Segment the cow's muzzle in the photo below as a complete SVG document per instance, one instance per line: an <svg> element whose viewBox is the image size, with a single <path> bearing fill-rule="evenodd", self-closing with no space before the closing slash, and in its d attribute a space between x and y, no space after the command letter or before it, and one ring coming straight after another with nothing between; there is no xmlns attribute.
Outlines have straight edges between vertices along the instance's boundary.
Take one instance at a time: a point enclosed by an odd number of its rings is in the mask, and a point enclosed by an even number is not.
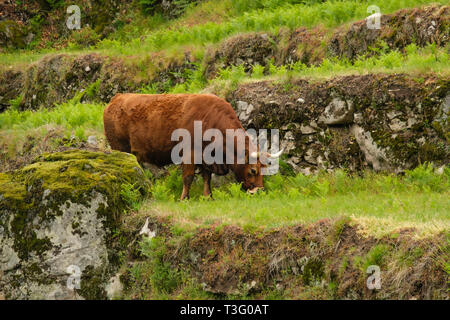
<svg viewBox="0 0 450 320"><path fill-rule="evenodd" d="M246 191L248 192L246 193L252 194L256 194L259 190L263 191L265 189L262 187L255 187Z"/></svg>

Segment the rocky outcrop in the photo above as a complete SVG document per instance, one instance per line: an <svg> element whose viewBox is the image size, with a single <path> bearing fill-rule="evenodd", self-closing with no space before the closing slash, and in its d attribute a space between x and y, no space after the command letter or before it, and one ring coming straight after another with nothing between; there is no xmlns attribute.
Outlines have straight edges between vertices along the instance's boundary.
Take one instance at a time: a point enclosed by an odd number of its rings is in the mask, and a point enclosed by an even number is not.
<svg viewBox="0 0 450 320"><path fill-rule="evenodd" d="M6 70L1 74L0 79L0 112L2 112L9 108L11 104L11 100L15 99L21 95L23 82L23 76L24 78L23 72L16 70Z"/></svg>
<svg viewBox="0 0 450 320"><path fill-rule="evenodd" d="M281 49L277 59L276 60L278 64L284 64L289 65L290 63L294 63L298 61L306 65L318 65L321 63L327 52L326 47L322 46L322 42L326 42L326 30L323 28L317 27L311 30L304 27L301 27L289 33L286 47L287 48Z"/></svg>
<svg viewBox="0 0 450 320"><path fill-rule="evenodd" d="M449 6L434 5L429 7L402 10L394 14L381 16L381 29L369 30L365 19L339 29L330 36L324 28L307 29L303 28L292 31L283 30L276 34L257 32L236 35L225 40L205 55L202 66L206 79L215 78L219 69L237 65L243 65L245 72L250 73L256 64L266 67L270 61L288 68L290 64L299 61L307 65L319 65L327 55L353 60L360 55L373 55L382 50L401 50L414 41L419 47L434 42L440 46L445 46L449 39ZM83 99L107 102L118 92L133 92L149 86L148 92L166 92L172 87L186 82L194 70L199 68L200 62L187 51L178 55L176 59L167 57L161 52L152 53L145 61L131 59L126 62L120 59L91 54L77 56L63 55L51 55L22 69L8 69L0 73L0 112L8 108L11 100L21 97L20 109L35 109L41 107L50 107L84 92ZM143 66L147 66L146 75L142 76ZM388 47L384 48L382 42L386 43Z"/></svg>
<svg viewBox="0 0 450 320"><path fill-rule="evenodd" d="M107 36L123 25L129 22L124 16L126 11L133 5L129 1L109 0L79 0L75 5L79 6L82 16L80 30L71 30L65 25L68 17L67 10L71 3L60 1L32 0L24 1L14 1L6 0L0 2L0 51L5 47L13 49L28 47L37 48L48 47L50 43L57 46L66 45L69 41L76 45L83 46L94 44L84 38L90 34L96 41Z"/></svg>
<svg viewBox="0 0 450 320"><path fill-rule="evenodd" d="M290 90L286 91L282 84L269 81L243 84L227 98L234 106L238 116L246 128L273 128L280 129L281 137L281 147L285 149L288 163L297 171L308 173L321 169L345 168L351 170L362 170L370 168L380 171L400 172L427 161L443 164L448 162L450 158L448 114L449 116L450 82L448 78L431 77L420 79L405 75L373 75L348 76L320 82L298 80L293 82Z"/></svg>
<svg viewBox="0 0 450 320"><path fill-rule="evenodd" d="M23 26L16 22L11 20L0 20L0 53L2 48L23 48L27 46L33 39L35 35L28 28Z"/></svg>
<svg viewBox="0 0 450 320"><path fill-rule="evenodd" d="M133 184L144 195L149 188L144 173L132 155L116 152L108 154L76 150L42 155L32 164L13 172L0 174L0 295L8 299L107 299L108 292L114 292L114 277L120 263L120 253L127 247L120 235L121 225L121 215L128 204L121 198L121 186L125 183Z"/></svg>
<svg viewBox="0 0 450 320"><path fill-rule="evenodd" d="M24 71L12 69L4 72L0 76L0 111L10 106L10 100L22 96L19 106L19 110L34 109L41 107L51 107L56 103L60 103L71 99L77 95L82 95L81 100L100 101L107 102L118 92L132 91L142 86L141 80L134 78L135 72L132 67L127 66L119 59L108 58L95 54L90 54L78 56L72 56L64 54L47 56L38 62L30 65Z"/></svg>
<svg viewBox="0 0 450 320"><path fill-rule="evenodd" d="M159 59L155 58L147 62L154 65L153 71L144 78L139 77L139 66L132 62L125 62L119 58L112 58L93 53L92 54L76 55L59 54L46 56L41 60L28 66L24 70L17 68L11 68L0 72L0 112L4 111L11 106L11 100L20 98L19 110L37 109L41 107L51 108L56 103L61 103L71 99L78 95L82 101L100 102L108 103L115 94L125 92L135 92L151 84L156 92L165 92L172 86L185 82L189 72L195 68L190 56L186 55L182 61L173 61L166 65Z"/></svg>
<svg viewBox="0 0 450 320"><path fill-rule="evenodd" d="M421 47L431 43L435 43L440 46L444 46L448 43L450 36L450 7L433 5L419 9L405 9L392 14L380 16L380 28L369 29L367 20L358 21L349 27L342 28L334 33L328 45L328 49L330 53L336 56L353 59L360 55L365 54L370 52L370 47L375 48L380 47L380 41L386 43L389 49L397 49L401 50L411 43L415 43Z"/></svg>
<svg viewBox="0 0 450 320"><path fill-rule="evenodd" d="M235 36L222 42L219 48L208 59L207 78L214 77L216 69L236 65L243 65L247 72L251 70L253 64L257 63L264 66L272 59L278 65L289 65L296 62L300 62L306 65L318 65L328 56L332 57L345 58L351 61L362 55L374 55L381 51L398 50L403 51L407 45L414 43L420 48L432 43L443 47L448 43L450 36L449 6L433 5L420 8L404 9L392 14L380 15L380 29L369 29L366 19L343 26L332 32L320 27L309 29L302 27L292 31L282 30L277 34L257 33L252 32Z"/></svg>
<svg viewBox="0 0 450 320"><path fill-rule="evenodd" d="M207 77L210 78L215 77L217 69L231 67L229 66L243 65L246 72L250 72L255 64L265 66L270 59L274 57L276 50L276 44L273 38L273 35L266 33L248 33L246 34L234 36L222 42L219 48L207 58L208 67L206 71Z"/></svg>

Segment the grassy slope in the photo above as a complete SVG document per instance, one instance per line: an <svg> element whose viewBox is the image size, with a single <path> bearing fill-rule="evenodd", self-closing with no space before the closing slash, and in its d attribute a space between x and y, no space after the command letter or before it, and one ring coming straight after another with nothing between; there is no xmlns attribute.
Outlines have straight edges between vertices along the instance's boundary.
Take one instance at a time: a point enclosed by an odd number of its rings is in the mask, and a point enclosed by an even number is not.
<svg viewBox="0 0 450 320"><path fill-rule="evenodd" d="M208 203L204 201L192 201L188 203L170 202L150 202L147 209L149 213L165 216L170 216L177 222L195 225L224 224L234 224L246 227L264 227L269 228L313 222L325 218L331 218L343 216L349 216L356 222L364 226L364 231L374 235L380 236L402 228L416 228L420 236L435 234L450 229L450 203L449 199L450 193L425 193L417 192L409 193L401 192L389 194L375 194L368 191L355 194L330 196L325 198L271 198L261 197L253 199L234 199L218 200L213 203Z"/></svg>
<svg viewBox="0 0 450 320"><path fill-rule="evenodd" d="M364 231L374 235L381 236L401 228L417 228L417 236L424 236L450 230L449 172L447 168L443 175L436 174L431 167L423 166L407 173L404 178L391 175L367 173L362 177L348 176L342 170L332 174L324 173L318 176L307 177L301 174L288 177L279 175L266 177L265 185L268 191L254 196L244 194L236 184L219 184L213 191L215 201L201 197L202 183L201 178L197 179L192 189L192 199L184 202L174 201L180 196L181 178L178 170L172 170L170 176L156 182L152 189L153 198L142 205L140 211L171 218L174 222L189 229L204 225L236 224L246 228L271 228L316 221L325 218L350 217L363 226Z"/></svg>
<svg viewBox="0 0 450 320"><path fill-rule="evenodd" d="M234 223L244 226L264 226L272 227L296 223L309 222L323 218L343 215L352 216L370 231L376 233L390 231L399 227L416 226L423 235L449 229L450 207L448 199L448 191L417 188L406 190L392 188L373 190L367 187L370 181L369 177L364 189L342 192L328 192L313 196L275 188L267 194L251 198L240 198L241 194L237 193L230 197L220 193L221 189L215 192L217 200L213 202L195 199L185 203L163 200L149 200L142 209L159 214L172 216L177 222L184 222L188 225ZM270 6L257 10L251 10L251 4L244 2L237 6L235 1L209 1L189 10L183 17L171 22L139 16L135 23L98 44L95 48L67 50L75 54L96 51L109 55L125 55L144 56L151 52L163 50L168 55L190 46L198 49L200 56L210 43L215 43L233 34L248 31L275 31L282 27L295 28L301 26L311 27L321 24L327 27L333 27L366 17L366 3L347 1L278 7ZM218 78L206 83L196 72L186 83L171 88L169 92L199 92L207 87L218 88L228 88L240 82L267 79L279 79L287 82L293 77L329 77L342 74L377 72L403 72L420 74L430 72L448 75L448 48L437 49L433 45L420 50L413 45L408 47L406 57L397 52L386 52L377 57L359 59L353 64L337 60L325 60L322 65L309 67L300 64L293 66L292 71L287 71L285 66L278 67L270 66L269 75L264 77L257 73L247 76L240 67L220 71ZM43 110L36 112L20 112L13 110L0 114L0 142L20 150L28 134L45 136L51 128L62 128L67 137L74 133L80 140L91 134L103 137L102 118L103 104L81 104L74 100L50 110ZM385 14L401 9L436 2L419 0L389 1L382 0L377 3ZM0 55L2 66L38 59L44 53L24 51ZM168 188L166 197L178 197L179 191ZM387 177L381 175L376 177L380 182ZM351 189L358 184L353 180ZM219 15L217 6L223 9ZM145 35L143 43L139 38Z"/></svg>
<svg viewBox="0 0 450 320"><path fill-rule="evenodd" d="M67 49L57 51L66 53L81 54L89 52L97 52L112 56L133 56L148 57L151 53L160 51L167 55L178 55L188 49L192 50L197 55L203 55L207 46L218 42L234 34L253 31L266 31L277 32L282 28L294 29L302 26L310 28L319 25L330 28L362 19L367 17L367 6L372 3L351 0L337 1L330 1L308 4L286 4L282 5L277 1L267 3L256 8L249 0L243 2L231 0L221 1L214 0L202 3L198 6L190 9L186 14L174 21L167 21L159 17L144 17L138 12L129 13L130 18L133 22L109 37L89 48L80 48L75 45L69 45ZM56 52L52 49L47 49L40 51L30 51L24 50L16 52L0 54L0 66L8 66L28 63L36 61L46 54ZM426 0L402 0L398 1L380 0L376 2L383 14L392 13L400 9L416 7L432 3L449 4L447 0L430 1Z"/></svg>
<svg viewBox="0 0 450 320"><path fill-rule="evenodd" d="M429 237L441 232L448 233L450 229L449 168L439 175L429 167L424 166L406 173L405 177L381 174L366 173L364 177L350 177L341 171L309 177L301 175L288 177L274 176L266 178L267 192L251 197L241 192L239 186L230 182L215 184L213 201L201 197L202 180L197 178L192 189L192 199L186 202L176 201L180 194L181 182L180 173L173 169L167 177L154 181L151 198L141 203L139 193L130 185L123 185L122 194L133 208L126 218L154 216L167 218L173 222L172 231L185 238L203 226L214 226L217 233L226 225L239 225L251 234L256 229L269 229L302 223L309 224L325 218L349 217L364 233L381 237L387 234L394 239L400 228L416 228L415 237ZM201 56L207 46L238 32L261 30L275 31L281 27L314 26L321 23L329 28L365 17L365 6L354 0L286 8L268 7L261 11L247 11L255 1L221 1L210 1L190 10L182 18L171 22L139 16L135 22L94 48L84 49L66 49L68 53L79 54L96 51L109 55L134 55L142 58L155 51L162 51L169 56L181 53L190 46ZM396 52L386 52L377 57L359 60L353 65L343 61L327 60L319 67L306 67L299 64L289 73L284 67L272 66L268 76L256 73L249 77L238 67L221 71L220 76L210 82L203 81L197 72L184 84L170 88L170 92L196 92L206 89L230 88L240 82L273 79L289 82L292 77L320 78L353 73L386 72L405 72L418 75L430 72L448 75L448 48L437 49L431 46L421 50L410 46L406 57ZM8 156L13 157L17 152L28 153L28 140L31 136L39 141L51 140L51 132L62 132L61 136L69 137L73 133L79 141L92 133L103 139L102 115L104 104L82 104L75 99L49 110L20 112L13 110L0 114L0 147L4 144L11 149ZM156 237L152 248L146 248L144 240L141 248L147 259L124 264L125 274L131 274L129 282L133 284L124 298L191 299L205 299L218 297L204 291L198 281L187 276L180 288L180 274L169 266L165 251L166 246ZM396 279L410 273L419 258L408 250L404 253L396 248L381 245L373 247L365 256L358 257L344 250L341 263L342 275L346 274L347 265L357 265L357 260L369 264L377 264L384 259L391 264L401 261L395 254L405 254L412 264L398 269L390 264L389 272L396 272ZM292 298L308 299L315 298L338 298L336 294L328 294L336 284L331 281L325 289L321 285L299 286L297 278L287 275L285 282L290 283L294 292L278 290L278 286L255 296L251 295L225 296L229 298L265 298L269 299ZM16 64L27 64L54 50L42 52L26 51L0 55L0 67ZM400 8L418 6L432 1L413 0L399 1L380 0L379 4L383 13L393 12ZM224 267L245 261L245 257L229 256L223 257ZM148 34L142 44L139 39L142 34ZM437 263L433 255L428 264ZM442 263L448 271L448 259ZM365 276L365 266L360 273ZM359 275L349 274L352 279Z"/></svg>

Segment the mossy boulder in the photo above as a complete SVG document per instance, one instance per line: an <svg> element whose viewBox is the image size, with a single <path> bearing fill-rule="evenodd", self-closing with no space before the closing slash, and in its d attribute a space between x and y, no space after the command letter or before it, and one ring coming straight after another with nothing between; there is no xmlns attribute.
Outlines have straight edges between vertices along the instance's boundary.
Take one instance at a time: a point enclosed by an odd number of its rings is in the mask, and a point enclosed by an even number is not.
<svg viewBox="0 0 450 320"><path fill-rule="evenodd" d="M148 189L148 181L133 155L117 152L107 153L72 150L65 152L41 155L34 163L13 172L0 174L0 292L8 299L68 299L77 298L102 299L107 297L106 287L108 282L114 275L120 263L120 255L127 244L121 243L121 218L128 205L121 196L122 184L131 183L145 195ZM74 289L66 284L76 278L79 270L80 286Z"/></svg>
<svg viewBox="0 0 450 320"><path fill-rule="evenodd" d="M32 39L32 35L29 35L27 28L11 20L4 20L0 22L0 47L15 48L24 48Z"/></svg>

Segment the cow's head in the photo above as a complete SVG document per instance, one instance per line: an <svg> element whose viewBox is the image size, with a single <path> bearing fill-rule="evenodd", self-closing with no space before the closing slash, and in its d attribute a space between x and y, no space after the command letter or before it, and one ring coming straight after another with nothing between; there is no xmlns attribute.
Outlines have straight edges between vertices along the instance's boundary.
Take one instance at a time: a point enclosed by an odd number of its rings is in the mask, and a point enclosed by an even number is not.
<svg viewBox="0 0 450 320"><path fill-rule="evenodd" d="M243 189L252 194L256 193L259 190L263 190L264 188L262 169L267 166L261 162L261 158L264 157L267 159L272 159L277 158L281 155L283 151L282 150L275 154L271 154L266 152L262 154L259 152L254 152L250 154L250 158L246 156L245 164L241 165L237 174L238 181L242 183ZM249 159L253 159L253 161L249 161ZM265 160L264 163L268 163Z"/></svg>

